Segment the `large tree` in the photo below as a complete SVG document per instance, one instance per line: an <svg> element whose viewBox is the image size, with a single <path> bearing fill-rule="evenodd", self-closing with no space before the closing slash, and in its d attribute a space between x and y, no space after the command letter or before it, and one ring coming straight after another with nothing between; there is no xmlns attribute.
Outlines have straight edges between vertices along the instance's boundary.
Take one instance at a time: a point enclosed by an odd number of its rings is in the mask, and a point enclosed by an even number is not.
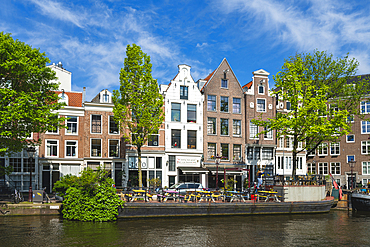
<svg viewBox="0 0 370 247"><path fill-rule="evenodd" d="M50 62L46 55L35 48L18 40L14 40L10 35L0 32L0 135L0 157L10 152L18 152L30 145L35 145L39 144L41 140L39 138L27 139L33 133L45 132L49 126L60 126L63 119L58 119L56 111L61 108L62 105L58 103L58 95L52 91L58 89L58 84L51 82L56 79L55 74L46 64Z"/></svg>
<svg viewBox="0 0 370 247"><path fill-rule="evenodd" d="M281 70L274 78L276 89L271 93L279 99L277 101L290 102L291 106L290 110L286 112L277 112L276 117L267 121L257 120L253 121L257 124L277 131L277 137L293 137L293 166L292 175L296 175L297 159L297 154L304 151L308 154L313 151L324 141L334 142L338 140L341 136L346 135L351 131L351 121L347 121L354 116L360 116L360 103L363 98L369 91L369 84L366 80L355 77L358 66L357 60L351 59L347 56L335 59L332 54L316 50L313 54L307 53L298 54L286 60Z"/></svg>
<svg viewBox="0 0 370 247"><path fill-rule="evenodd" d="M126 53L126 57L124 60L124 66L120 72L120 89L113 92L113 101L114 105L113 112L116 121L120 123L120 127L125 137L126 141L137 148L138 156L139 187L142 187L141 158L141 149L146 143L151 134L158 134L159 128L164 120L163 105L163 98L159 92L159 88L156 80L152 78L152 65L150 62L150 56L144 53L139 46L134 44L127 46Z"/></svg>

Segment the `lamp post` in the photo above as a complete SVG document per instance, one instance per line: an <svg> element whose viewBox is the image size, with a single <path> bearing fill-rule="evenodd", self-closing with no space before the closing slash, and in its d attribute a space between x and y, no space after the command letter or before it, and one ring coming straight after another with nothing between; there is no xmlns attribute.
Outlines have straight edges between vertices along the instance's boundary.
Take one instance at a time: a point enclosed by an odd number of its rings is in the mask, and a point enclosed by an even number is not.
<svg viewBox="0 0 370 247"><path fill-rule="evenodd" d="M218 168L220 161L221 157L217 154L215 158L216 168L216 190L218 190Z"/></svg>
<svg viewBox="0 0 370 247"><path fill-rule="evenodd" d="M354 160L350 160L348 163L350 167L351 171L351 191L353 188L353 169L355 165L356 161Z"/></svg>
<svg viewBox="0 0 370 247"><path fill-rule="evenodd" d="M32 182L32 162L33 156L36 151L34 147L28 147L26 150L28 154L28 162L30 174L30 180L29 193L28 202L32 202L33 200Z"/></svg>

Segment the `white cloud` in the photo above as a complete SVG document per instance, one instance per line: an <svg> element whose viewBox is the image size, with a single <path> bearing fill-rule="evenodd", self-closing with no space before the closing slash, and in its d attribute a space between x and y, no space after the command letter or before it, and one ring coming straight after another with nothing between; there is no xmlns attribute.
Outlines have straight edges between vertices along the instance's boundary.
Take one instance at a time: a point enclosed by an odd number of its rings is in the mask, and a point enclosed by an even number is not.
<svg viewBox="0 0 370 247"><path fill-rule="evenodd" d="M207 44L209 43L201 43L203 44L197 43L196 47L199 48L203 48L209 45Z"/></svg>

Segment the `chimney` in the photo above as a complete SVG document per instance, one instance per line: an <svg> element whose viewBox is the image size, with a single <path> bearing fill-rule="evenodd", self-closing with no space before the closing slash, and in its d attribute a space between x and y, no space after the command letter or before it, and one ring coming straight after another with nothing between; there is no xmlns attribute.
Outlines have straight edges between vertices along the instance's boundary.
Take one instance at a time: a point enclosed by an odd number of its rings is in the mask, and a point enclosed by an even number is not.
<svg viewBox="0 0 370 247"><path fill-rule="evenodd" d="M86 102L85 101L86 91L86 87L83 87L83 92L82 99L82 103Z"/></svg>

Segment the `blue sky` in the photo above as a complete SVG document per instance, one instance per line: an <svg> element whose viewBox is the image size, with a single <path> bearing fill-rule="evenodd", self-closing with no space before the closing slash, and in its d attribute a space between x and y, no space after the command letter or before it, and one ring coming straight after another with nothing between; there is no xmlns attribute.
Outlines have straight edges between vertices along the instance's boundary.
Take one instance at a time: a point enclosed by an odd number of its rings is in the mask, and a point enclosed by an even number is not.
<svg viewBox="0 0 370 247"><path fill-rule="evenodd" d="M360 63L358 74L370 74L370 1L334 0L279 1L269 0L220 0L204 1L160 0L156 1L136 0L127 1L115 0L83 0L73 1L51 0L1 0L0 5L0 31L11 33L13 37L44 51L53 63L62 62L65 68L72 72L72 91L82 91L82 87L87 86L87 100L91 100L101 89L119 89L119 72L123 64L127 44L137 43L151 57L153 68L153 77L157 79L159 84L167 84L177 73L177 64L186 64L193 66L191 70L194 80L203 79L219 65L223 58L227 58L241 85L247 84L251 80L252 72L262 68L274 75L279 71L285 59L297 52L311 52L315 49L325 50L338 58L348 53L351 57L355 57Z"/></svg>

